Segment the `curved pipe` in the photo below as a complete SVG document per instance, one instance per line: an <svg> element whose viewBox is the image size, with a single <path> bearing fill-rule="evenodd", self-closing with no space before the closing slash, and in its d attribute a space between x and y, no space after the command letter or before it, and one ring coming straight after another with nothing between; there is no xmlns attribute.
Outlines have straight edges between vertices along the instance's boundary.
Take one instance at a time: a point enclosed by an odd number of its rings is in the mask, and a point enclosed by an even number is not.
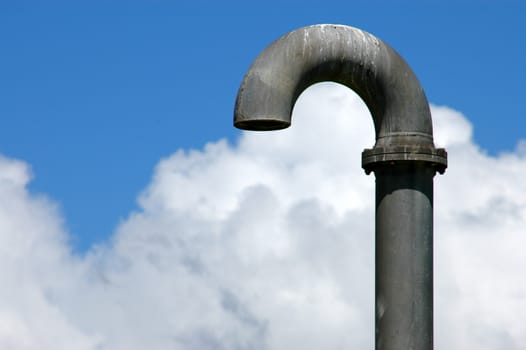
<svg viewBox="0 0 526 350"><path fill-rule="evenodd" d="M426 97L415 75L405 62L391 47L372 35L356 28L339 25L317 25L298 29L282 37L267 48L255 61L245 76L238 93L234 115L234 123L237 128L252 130L270 130L286 128L290 125L293 106L301 93L312 84L324 81L332 81L343 84L352 89L364 100L372 115L376 132L376 146L419 144L433 147L431 115Z"/></svg>
<svg viewBox="0 0 526 350"><path fill-rule="evenodd" d="M444 149L436 149L433 144L431 115L426 97L414 74L401 57L387 45L368 33L351 27L335 25L320 25L298 29L284 36L266 49L257 59L246 74L238 93L234 115L235 127L253 130L281 129L289 126L294 103L303 90L312 84L323 81L334 81L348 86L359 94L371 111L376 131L376 145L362 153L362 165L367 173L374 171L376 179L376 251L375 255L376 331L376 350L433 349L433 179L436 171L443 173L447 165L447 155Z"/></svg>

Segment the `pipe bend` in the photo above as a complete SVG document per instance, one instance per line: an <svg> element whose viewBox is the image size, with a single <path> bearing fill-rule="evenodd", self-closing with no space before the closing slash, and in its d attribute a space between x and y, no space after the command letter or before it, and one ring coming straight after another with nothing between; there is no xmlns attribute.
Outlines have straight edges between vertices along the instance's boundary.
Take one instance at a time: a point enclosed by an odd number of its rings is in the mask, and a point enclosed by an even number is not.
<svg viewBox="0 0 526 350"><path fill-rule="evenodd" d="M392 145L422 145L433 146L431 115L426 97L415 75L405 62L391 47L367 32L352 27L340 25L316 25L298 29L287 34L279 39L262 52L252 65L243 80L237 96L234 115L234 125L239 128L253 130L268 130L285 128L290 125L292 109L298 97L307 87L318 82L329 81L340 83L352 89L364 100L372 115L376 134L376 147L384 147Z"/></svg>

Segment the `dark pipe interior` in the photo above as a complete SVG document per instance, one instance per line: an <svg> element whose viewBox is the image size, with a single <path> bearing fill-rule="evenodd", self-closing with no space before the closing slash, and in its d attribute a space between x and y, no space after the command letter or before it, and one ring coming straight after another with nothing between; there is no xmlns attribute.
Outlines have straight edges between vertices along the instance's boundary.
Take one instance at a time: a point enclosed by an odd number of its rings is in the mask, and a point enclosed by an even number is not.
<svg viewBox="0 0 526 350"><path fill-rule="evenodd" d="M250 119L245 119L234 122L235 127L241 129L245 130L260 131L267 131L284 129L289 127L291 123L289 122L277 119L273 119L263 118L260 119L254 118Z"/></svg>

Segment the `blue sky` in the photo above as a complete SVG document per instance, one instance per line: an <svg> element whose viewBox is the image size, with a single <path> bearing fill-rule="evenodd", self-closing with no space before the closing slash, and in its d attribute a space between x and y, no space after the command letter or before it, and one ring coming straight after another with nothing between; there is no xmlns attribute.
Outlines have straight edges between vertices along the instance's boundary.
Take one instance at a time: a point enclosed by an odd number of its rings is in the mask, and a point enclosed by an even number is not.
<svg viewBox="0 0 526 350"><path fill-rule="evenodd" d="M31 192L47 195L59 204L75 250L86 251L93 243L107 239L120 221L136 208L136 198L148 183L159 160L180 149L201 148L208 142L224 138L235 144L240 133L232 127L232 109L239 82L249 65L261 50L284 33L302 26L319 23L337 23L355 26L377 35L401 53L419 77L431 103L453 107L466 115L474 125L476 142L491 155L513 150L525 133L524 96L526 42L524 38L526 5L521 1L336 1L329 3L318 1L207 2L201 1L127 1L21 2L1 1L0 6L0 114L4 123L0 130L0 152L6 156L24 160L31 165L34 177L30 185Z"/></svg>

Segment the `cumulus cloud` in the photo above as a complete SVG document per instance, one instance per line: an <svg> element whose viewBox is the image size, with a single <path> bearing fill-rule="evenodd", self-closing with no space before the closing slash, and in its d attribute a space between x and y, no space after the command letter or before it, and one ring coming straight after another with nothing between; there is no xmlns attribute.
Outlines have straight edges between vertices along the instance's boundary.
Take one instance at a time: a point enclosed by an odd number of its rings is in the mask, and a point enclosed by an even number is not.
<svg viewBox="0 0 526 350"><path fill-rule="evenodd" d="M319 84L306 91L295 106L293 128L273 133L243 133L235 145L223 140L210 143L200 150L181 150L158 163L150 183L138 198L141 210L130 214L107 243L92 248L84 257L71 253L61 214L51 199L29 193L30 169L21 161L0 157L0 336L0 349L125 349L313 349L374 348L374 175L366 176L360 168L360 152L373 144L374 136L371 119L363 103L347 89L333 84ZM520 248L526 244L526 184L521 180L526 168L526 156L523 143L513 152L491 157L472 141L473 126L461 113L447 107L432 106L437 144L449 150L449 167L445 175L435 177L435 261L435 339L437 349L517 349L526 342L526 327L521 319L526 310L526 280L521 278L526 259Z"/></svg>

